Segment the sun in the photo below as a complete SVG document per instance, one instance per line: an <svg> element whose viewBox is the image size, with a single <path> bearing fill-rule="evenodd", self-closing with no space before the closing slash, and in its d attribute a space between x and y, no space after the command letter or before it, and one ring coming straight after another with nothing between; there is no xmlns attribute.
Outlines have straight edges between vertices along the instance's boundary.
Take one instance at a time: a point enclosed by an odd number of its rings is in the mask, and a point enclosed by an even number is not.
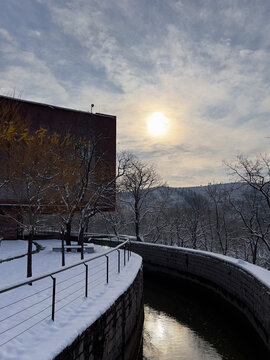
<svg viewBox="0 0 270 360"><path fill-rule="evenodd" d="M150 134L155 135L162 135L166 133L168 129L169 123L169 121L167 117L162 114L164 113L159 112L155 112L157 113L152 114L148 120L148 130Z"/></svg>

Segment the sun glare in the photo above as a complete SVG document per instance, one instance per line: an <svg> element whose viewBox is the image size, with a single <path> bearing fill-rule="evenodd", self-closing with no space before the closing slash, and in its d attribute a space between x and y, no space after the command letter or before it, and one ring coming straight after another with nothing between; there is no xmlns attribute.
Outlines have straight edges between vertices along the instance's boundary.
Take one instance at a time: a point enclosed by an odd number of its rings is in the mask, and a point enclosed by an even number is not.
<svg viewBox="0 0 270 360"><path fill-rule="evenodd" d="M161 112L157 112L153 114L152 114L148 120L148 130L150 134L155 135L161 135L165 134L168 128L169 123L168 118L164 116Z"/></svg>

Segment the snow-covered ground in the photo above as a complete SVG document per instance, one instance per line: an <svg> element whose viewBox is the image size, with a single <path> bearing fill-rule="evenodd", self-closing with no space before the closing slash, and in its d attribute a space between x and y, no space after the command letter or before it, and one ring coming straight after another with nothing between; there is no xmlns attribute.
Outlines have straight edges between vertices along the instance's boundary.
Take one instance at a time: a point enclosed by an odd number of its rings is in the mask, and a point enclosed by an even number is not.
<svg viewBox="0 0 270 360"><path fill-rule="evenodd" d="M22 240L18 240L10 241L11 240L6 241L2 240L0 244L0 261L3 260L10 258L23 255L27 253L27 241ZM36 248L35 244L33 244L33 250L37 249Z"/></svg>
<svg viewBox="0 0 270 360"><path fill-rule="evenodd" d="M106 285L106 256L88 262L88 297L85 297L85 278L86 268L84 264L78 266L55 275L56 281L56 306L55 321L51 321L52 297L52 279L48 278L35 282L31 286L27 285L15 289L0 295L0 360L8 360L51 359L59 353L111 306L118 297L125 291L135 278L143 260L137 255L133 253L129 261L126 255L126 264L124 268L124 253L121 249L121 271L118 275L118 255L117 250L109 254L109 283ZM61 245L59 240L43 240L38 242L46 249L33 256L33 273L34 277L57 270L61 268L61 253L53 252L52 247ZM26 257L25 257L0 264L0 273L1 289L8 285L26 280ZM82 261L79 253L66 253L66 266ZM95 254L85 254L85 260L89 259L108 251L108 248L95 245ZM6 256L12 250L6 249L6 253L1 251L2 256Z"/></svg>

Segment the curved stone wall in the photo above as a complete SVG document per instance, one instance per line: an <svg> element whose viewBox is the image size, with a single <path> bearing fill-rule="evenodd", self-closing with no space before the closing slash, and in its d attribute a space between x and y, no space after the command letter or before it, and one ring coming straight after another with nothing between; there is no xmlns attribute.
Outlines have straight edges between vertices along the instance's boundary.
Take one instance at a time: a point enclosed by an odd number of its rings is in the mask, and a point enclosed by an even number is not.
<svg viewBox="0 0 270 360"><path fill-rule="evenodd" d="M109 360L120 359L135 360L139 351L144 317L143 306L143 276L141 268L133 282L125 292L117 299L113 305L79 336L75 340L72 344L59 354L54 360Z"/></svg>
<svg viewBox="0 0 270 360"><path fill-rule="evenodd" d="M270 351L270 287L249 271L240 266L237 262L241 263L242 261L216 254L188 249L147 243L143 243L132 241L132 251L142 256L144 268L153 271L165 273L182 277L204 285L218 293L244 313L260 336ZM97 243L101 243L111 246L117 245L118 241L109 240L92 240Z"/></svg>
<svg viewBox="0 0 270 360"><path fill-rule="evenodd" d="M228 258L210 253L180 248L144 243L132 242L132 250L143 257L144 267L154 271L177 275L200 283L212 289L217 292L243 312L250 321L270 351L270 288L261 280L249 271L234 263Z"/></svg>

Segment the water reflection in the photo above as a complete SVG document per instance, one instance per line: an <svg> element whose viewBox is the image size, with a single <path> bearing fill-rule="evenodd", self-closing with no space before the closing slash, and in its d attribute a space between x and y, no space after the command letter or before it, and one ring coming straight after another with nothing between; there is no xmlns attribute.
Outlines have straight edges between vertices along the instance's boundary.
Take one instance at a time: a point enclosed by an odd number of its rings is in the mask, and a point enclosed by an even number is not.
<svg viewBox="0 0 270 360"><path fill-rule="evenodd" d="M145 300L145 317L143 339L143 354L141 359L148 360L253 360L269 360L270 356L251 326L243 316L231 306L211 291L187 281L180 281L160 275L146 275L144 280L145 286L144 292Z"/></svg>
<svg viewBox="0 0 270 360"><path fill-rule="evenodd" d="M187 360L193 359L194 360L206 359L213 360L218 360L222 358L211 345L186 326L166 314L166 313L157 311L146 305L145 310L144 344L144 359L153 360L174 360L178 359Z"/></svg>

